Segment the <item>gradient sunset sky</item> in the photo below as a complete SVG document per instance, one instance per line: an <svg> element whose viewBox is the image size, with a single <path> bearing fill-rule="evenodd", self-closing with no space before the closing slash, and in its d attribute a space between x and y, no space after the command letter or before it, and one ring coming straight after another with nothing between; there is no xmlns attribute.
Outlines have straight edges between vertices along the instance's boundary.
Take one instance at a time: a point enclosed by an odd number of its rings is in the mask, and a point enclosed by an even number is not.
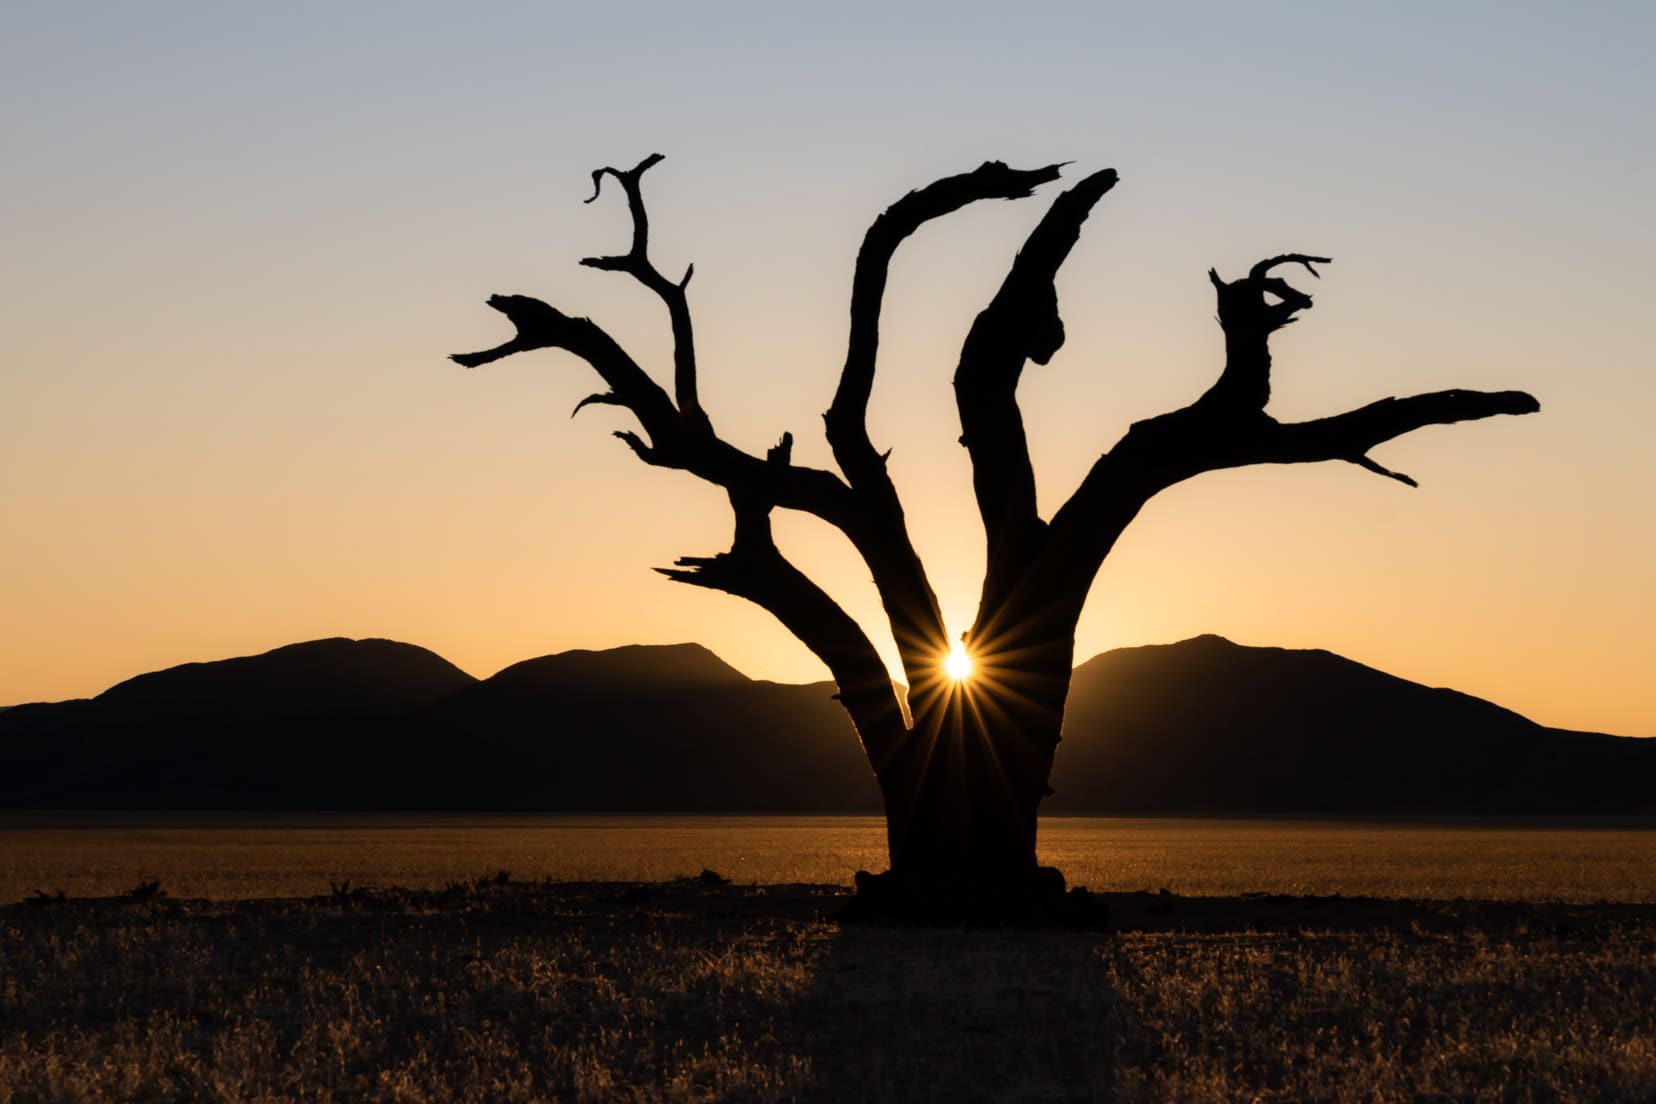
<svg viewBox="0 0 1656 1104"><path fill-rule="evenodd" d="M1077 655L1215 631L1247 644L1326 648L1399 675L1484 696L1548 724L1656 736L1656 141L1656 6L1648 4L834 4L8 4L0 41L0 379L0 704L92 695L132 673L324 636L384 636L429 646L475 674L564 648L698 640L753 677L806 682L827 672L764 613L734 598L672 584L647 569L728 547L731 520L721 491L638 463L608 432L631 422L613 407L567 415L596 377L572 357L545 351L466 372L444 358L509 336L488 294L527 293L600 322L663 380L668 328L658 302L626 277L577 267L579 257L625 249L626 212L613 194L585 207L592 168L667 154L646 179L657 264L674 275L692 260L704 403L725 437L756 451L791 429L801 462L831 465L820 427L843 358L851 262L868 221L907 190L987 160L1119 169L1123 181L1097 208L1058 285L1070 342L1051 365L1028 370L1021 393L1046 514L1132 421L1187 403L1215 379L1223 354L1206 268L1233 278L1260 257L1291 250L1331 255L1313 312L1277 337L1273 413L1288 420L1335 413L1384 396L1459 387L1531 390L1543 413L1420 431L1375 453L1421 482L1417 491L1345 464L1257 468L1202 476L1153 501L1106 564L1081 627ZM955 632L971 619L983 553L949 382L965 332L1057 187L1038 198L970 209L924 228L895 262L871 418ZM868 572L822 523L790 516L778 525L784 549L886 640Z"/></svg>

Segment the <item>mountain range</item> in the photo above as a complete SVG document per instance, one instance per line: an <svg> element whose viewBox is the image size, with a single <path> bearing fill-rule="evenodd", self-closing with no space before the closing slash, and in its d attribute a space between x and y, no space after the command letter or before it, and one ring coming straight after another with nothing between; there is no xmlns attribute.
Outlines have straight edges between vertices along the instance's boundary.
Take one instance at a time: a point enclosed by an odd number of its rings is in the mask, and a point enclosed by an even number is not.
<svg viewBox="0 0 1656 1104"><path fill-rule="evenodd" d="M879 812L879 789L830 682L796 685L751 680L697 644L566 652L521 662L481 681L424 648L386 640L335 639L289 645L261 655L179 666L125 680L94 698L0 709L0 808L48 808ZM1656 813L1656 741L1551 729L1480 699L1399 679L1327 652L1245 647L1211 634L1174 644L1114 650L1077 666L1046 811L1056 813Z"/></svg>

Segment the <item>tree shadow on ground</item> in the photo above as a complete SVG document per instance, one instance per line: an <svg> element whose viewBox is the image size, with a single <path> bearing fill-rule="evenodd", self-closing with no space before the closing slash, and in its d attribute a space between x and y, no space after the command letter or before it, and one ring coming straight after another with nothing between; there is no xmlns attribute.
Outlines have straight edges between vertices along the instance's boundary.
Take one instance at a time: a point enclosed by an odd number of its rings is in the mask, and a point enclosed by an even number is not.
<svg viewBox="0 0 1656 1104"><path fill-rule="evenodd" d="M1106 893L1113 931L958 930L852 924L832 930L813 950L810 979L778 1018L778 1044L805 1061L803 1101L1087 1101L1242 1098L1260 1092L1339 1098L1367 1084L1383 1097L1432 1090L1477 1092L1523 1078L1498 1064L1499 1038L1519 1024L1537 1040L1523 1057L1561 1087L1589 1082L1610 1058L1602 1049L1571 1047L1565 1030L1549 1043L1542 1023L1571 1024L1558 1005L1589 969L1620 971L1630 940L1647 939L1656 910L1647 905L1412 900L1258 894L1192 899L1164 892ZM1465 1016L1473 1005L1489 1014L1498 1029L1468 1037ZM1419 1080L1408 1056L1427 1054L1443 1059ZM1650 1070L1617 1071L1630 1084L1647 1084ZM1615 1001L1602 1002L1594 1018L1614 1022ZM1370 993L1382 993L1390 1014L1368 1004ZM1442 1007L1432 1016L1418 1009L1436 1001Z"/></svg>
<svg viewBox="0 0 1656 1104"><path fill-rule="evenodd" d="M790 1040L809 1061L812 1083L801 1099L811 1101L1008 1100L1031 1101L1108 1100L1114 1081L1105 1044L1105 1018L1119 998L1105 968L1111 937L1103 933L977 931L854 926L837 930L814 963L813 979L789 1012Z"/></svg>

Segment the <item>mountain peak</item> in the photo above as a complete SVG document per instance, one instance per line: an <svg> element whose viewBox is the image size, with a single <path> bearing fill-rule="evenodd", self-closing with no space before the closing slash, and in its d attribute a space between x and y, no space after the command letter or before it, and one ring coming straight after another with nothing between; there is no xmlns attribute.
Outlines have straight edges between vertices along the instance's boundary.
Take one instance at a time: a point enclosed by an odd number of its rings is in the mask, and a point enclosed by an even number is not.
<svg viewBox="0 0 1656 1104"><path fill-rule="evenodd" d="M381 638L354 639L334 637L285 645L259 654L215 661L186 663L119 682L93 700L101 706L213 707L228 704L295 711L342 708L369 710L414 708L452 693L477 680L426 648Z"/></svg>
<svg viewBox="0 0 1656 1104"><path fill-rule="evenodd" d="M727 686L749 684L751 680L701 644L690 643L663 645L628 645L604 650L576 649L523 661L509 666L478 685L480 693L486 688L499 691L520 691L543 685L562 685L598 689L622 685L664 689L697 686Z"/></svg>

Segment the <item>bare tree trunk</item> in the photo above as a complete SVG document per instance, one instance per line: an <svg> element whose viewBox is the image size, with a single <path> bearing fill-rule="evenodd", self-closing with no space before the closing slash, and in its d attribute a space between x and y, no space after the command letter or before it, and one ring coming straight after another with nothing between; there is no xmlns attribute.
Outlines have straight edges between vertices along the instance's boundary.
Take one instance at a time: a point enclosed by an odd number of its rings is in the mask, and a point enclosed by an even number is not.
<svg viewBox="0 0 1656 1104"><path fill-rule="evenodd" d="M1064 891L1064 879L1056 869L1040 867L1037 856L1037 819L1041 801L1051 792L1048 783L1058 745L1073 663L1073 636L1067 627L1042 641L1001 639L1001 649L985 648L974 655L976 668L968 680L941 682L914 696L913 727L879 775L887 817L891 870L878 878L859 874L863 919L1016 922L1051 913Z"/></svg>
<svg viewBox="0 0 1656 1104"><path fill-rule="evenodd" d="M997 884L1025 881L1035 866L1036 820L1057 739L1056 727L1030 725L984 693L961 687L945 697L931 715L916 717L915 734L881 779L887 810L892 869L901 876L929 883L970 877Z"/></svg>

